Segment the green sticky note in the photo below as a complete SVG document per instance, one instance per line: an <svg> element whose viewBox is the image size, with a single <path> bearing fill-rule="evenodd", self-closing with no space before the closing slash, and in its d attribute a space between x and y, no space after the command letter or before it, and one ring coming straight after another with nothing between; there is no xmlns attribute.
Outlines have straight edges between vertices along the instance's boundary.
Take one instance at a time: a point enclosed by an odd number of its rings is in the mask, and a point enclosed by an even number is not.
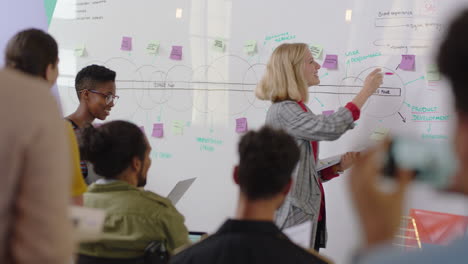
<svg viewBox="0 0 468 264"><path fill-rule="evenodd" d="M184 129L184 122L180 121L173 121L172 131L174 135L183 135Z"/></svg>
<svg viewBox="0 0 468 264"><path fill-rule="evenodd" d="M319 45L309 45L309 48L311 52L314 59L321 59L323 51L323 47Z"/></svg>
<svg viewBox="0 0 468 264"><path fill-rule="evenodd" d="M153 55L157 55L159 51L160 43L159 41L153 41L149 42L146 51L147 49L148 54Z"/></svg>
<svg viewBox="0 0 468 264"><path fill-rule="evenodd" d="M390 130L388 128L382 127L380 127L380 126L376 128L370 137L371 140L379 141L384 139L388 134Z"/></svg>
<svg viewBox="0 0 468 264"><path fill-rule="evenodd" d="M86 50L84 45L80 45L82 46L79 46L74 49L74 53L76 57L83 57L85 54L85 50Z"/></svg>
<svg viewBox="0 0 468 264"><path fill-rule="evenodd" d="M225 45L226 47L225 41L221 38L216 38L213 43L213 49L220 52L224 52L225 50Z"/></svg>
<svg viewBox="0 0 468 264"><path fill-rule="evenodd" d="M256 53L257 51L257 44L256 40L249 40L245 42L244 47L244 52L250 55Z"/></svg>
<svg viewBox="0 0 468 264"><path fill-rule="evenodd" d="M437 66L438 65L432 64L428 64L426 68L426 79L429 81L438 81L441 79L439 70Z"/></svg>

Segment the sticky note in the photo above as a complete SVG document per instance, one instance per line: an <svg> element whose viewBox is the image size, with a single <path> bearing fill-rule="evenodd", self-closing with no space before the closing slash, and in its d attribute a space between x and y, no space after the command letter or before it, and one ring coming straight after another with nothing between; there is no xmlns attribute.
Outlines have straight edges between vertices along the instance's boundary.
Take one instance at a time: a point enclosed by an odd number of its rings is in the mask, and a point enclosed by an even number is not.
<svg viewBox="0 0 468 264"><path fill-rule="evenodd" d="M171 54L170 55L170 59L175 60L182 60L182 48L184 47L180 46L172 46Z"/></svg>
<svg viewBox="0 0 468 264"><path fill-rule="evenodd" d="M338 55L326 55L324 62L322 66L323 68L332 69L337 69L338 61Z"/></svg>
<svg viewBox="0 0 468 264"><path fill-rule="evenodd" d="M309 48L311 52L314 59L321 59L323 50L323 47L319 45L309 45Z"/></svg>
<svg viewBox="0 0 468 264"><path fill-rule="evenodd" d="M399 68L403 70L411 71L415 70L415 55L402 55L402 59L399 65Z"/></svg>
<svg viewBox="0 0 468 264"><path fill-rule="evenodd" d="M152 41L148 43L147 50L148 54L153 55L157 55L159 51L160 44L159 41Z"/></svg>
<svg viewBox="0 0 468 264"><path fill-rule="evenodd" d="M144 126L139 126L140 129L144 134L145 132Z"/></svg>
<svg viewBox="0 0 468 264"><path fill-rule="evenodd" d="M225 41L221 38L216 38L213 43L213 46L214 50L221 52L224 52L225 48Z"/></svg>
<svg viewBox="0 0 468 264"><path fill-rule="evenodd" d="M244 47L244 53L251 55L257 52L257 41L255 40L249 40L245 42Z"/></svg>
<svg viewBox="0 0 468 264"><path fill-rule="evenodd" d="M121 50L126 51L131 51L132 49L132 38L130 37L123 37L122 40L121 46Z"/></svg>
<svg viewBox="0 0 468 264"><path fill-rule="evenodd" d="M236 132L239 133L247 132L248 129L247 118L239 118L237 119L236 120Z"/></svg>
<svg viewBox="0 0 468 264"><path fill-rule="evenodd" d="M162 123L156 123L152 125L154 126L153 127L152 136L156 138L162 138L164 134L164 127Z"/></svg>
<svg viewBox="0 0 468 264"><path fill-rule="evenodd" d="M383 140L388 134L389 133L389 129L384 127L380 127L380 126L375 129L370 138L371 139L377 141Z"/></svg>
<svg viewBox="0 0 468 264"><path fill-rule="evenodd" d="M334 110L326 110L328 111L323 111L322 114L326 116L328 116L334 113Z"/></svg>
<svg viewBox="0 0 468 264"><path fill-rule="evenodd" d="M83 45L79 45L81 46L76 47L74 51L74 55L77 57L83 57L85 54L85 46Z"/></svg>
<svg viewBox="0 0 468 264"><path fill-rule="evenodd" d="M434 64L430 64L426 66L426 79L429 81L438 81L441 79L439 70L438 69L437 65Z"/></svg>
<svg viewBox="0 0 468 264"><path fill-rule="evenodd" d="M181 121L173 121L172 131L174 135L183 135L184 127L184 123Z"/></svg>

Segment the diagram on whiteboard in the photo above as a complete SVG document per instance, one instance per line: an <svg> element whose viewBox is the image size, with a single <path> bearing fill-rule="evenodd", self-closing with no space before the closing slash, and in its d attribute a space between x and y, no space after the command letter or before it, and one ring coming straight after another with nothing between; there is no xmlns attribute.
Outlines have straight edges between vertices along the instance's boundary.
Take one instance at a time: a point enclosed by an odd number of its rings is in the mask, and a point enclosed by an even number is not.
<svg viewBox="0 0 468 264"><path fill-rule="evenodd" d="M151 154L154 164L150 170L147 188L166 195L178 182L194 177L198 178L177 205L186 217L188 226L193 230L209 230L235 211L236 186L231 182L232 168L237 161L236 149L239 137L250 129L255 129L263 125L270 102L257 99L254 90L264 74L269 57L275 48L284 43L300 42L308 44L315 59L323 67L319 70L320 84L309 88L309 101L307 105L314 114L329 115L352 100L362 87L368 74L376 68L381 68L384 75L383 84L363 107L360 119L355 122L355 127L335 142L321 142L321 155L328 156L359 149L367 144L383 139L387 134L396 133L410 134L425 141L448 141L452 114L447 85L435 66L431 53L446 25L444 8L455 6L456 0L439 1L435 0L352 1L334 0L317 2L299 1L294 5L287 1L218 1L198 0L166 1L113 1L59 0L50 27L50 33L57 39L60 49L60 76L58 84L65 115L76 109L78 101L74 87L75 74L82 68L90 64L101 64L117 72L116 84L119 101L112 110L109 120L120 119L133 121L145 131L153 150ZM349 8L353 12L349 21L345 18Z"/></svg>

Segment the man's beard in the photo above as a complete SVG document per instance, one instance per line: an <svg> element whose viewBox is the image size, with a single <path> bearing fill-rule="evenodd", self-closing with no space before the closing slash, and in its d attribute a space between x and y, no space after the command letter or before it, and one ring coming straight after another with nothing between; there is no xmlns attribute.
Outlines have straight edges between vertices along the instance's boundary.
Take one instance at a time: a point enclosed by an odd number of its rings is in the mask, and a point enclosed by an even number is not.
<svg viewBox="0 0 468 264"><path fill-rule="evenodd" d="M138 181L137 183L137 187L144 187L146 184L146 177L143 177L143 174L141 170L137 177Z"/></svg>

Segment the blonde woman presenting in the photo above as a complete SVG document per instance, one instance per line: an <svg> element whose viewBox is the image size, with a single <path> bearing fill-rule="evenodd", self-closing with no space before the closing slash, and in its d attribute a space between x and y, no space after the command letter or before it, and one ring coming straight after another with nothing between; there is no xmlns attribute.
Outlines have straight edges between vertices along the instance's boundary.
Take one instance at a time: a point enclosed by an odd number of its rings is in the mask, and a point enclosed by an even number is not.
<svg viewBox="0 0 468 264"><path fill-rule="evenodd" d="M355 159L357 153L348 153L343 156L339 164L320 171L316 169L319 147L318 142L324 140L336 140L348 130L354 127L353 123L360 117L360 110L367 100L382 83L383 77L380 69L376 69L367 76L363 87L353 100L344 107L339 108L336 112L328 116L314 114L306 105L309 96L308 87L319 84L318 71L321 67L313 58L307 44L299 43L292 44L282 44L275 49L268 62L266 72L256 89L256 95L259 99L272 101L272 104L267 113L266 124L272 127L283 129L294 137L301 151L300 159L297 167L293 174L293 186L285 201L276 213L275 222L282 229L308 221L312 221L311 246L317 251L321 248L325 248L327 238L326 221L325 198L322 182L332 179L351 166Z"/></svg>

